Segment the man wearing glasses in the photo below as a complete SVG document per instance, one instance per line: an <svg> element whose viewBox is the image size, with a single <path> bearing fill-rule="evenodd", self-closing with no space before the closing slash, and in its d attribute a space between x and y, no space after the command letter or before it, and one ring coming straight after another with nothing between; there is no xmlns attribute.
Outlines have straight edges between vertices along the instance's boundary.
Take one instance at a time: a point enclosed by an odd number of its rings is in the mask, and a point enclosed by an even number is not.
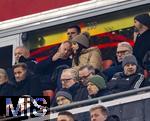
<svg viewBox="0 0 150 121"><path fill-rule="evenodd" d="M124 58L126 56L133 53L133 50L131 45L127 42L121 42L119 43L118 44L116 54L116 62L113 63L111 67L103 71L103 72L106 76L108 81L112 78L115 73L123 71L123 69L121 65L122 63L122 61Z"/></svg>
<svg viewBox="0 0 150 121"><path fill-rule="evenodd" d="M88 99L88 93L86 87L83 86L83 85L79 83L79 76L78 71L72 68L68 68L70 69L64 69L61 75L61 78L62 88L67 89L67 90L72 96L73 101L79 101Z"/></svg>

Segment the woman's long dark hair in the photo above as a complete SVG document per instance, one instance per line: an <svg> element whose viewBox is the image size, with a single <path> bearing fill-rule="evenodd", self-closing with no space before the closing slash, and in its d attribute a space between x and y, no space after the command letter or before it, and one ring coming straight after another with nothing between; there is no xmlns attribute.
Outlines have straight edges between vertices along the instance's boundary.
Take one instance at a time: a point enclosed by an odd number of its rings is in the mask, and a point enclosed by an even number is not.
<svg viewBox="0 0 150 121"><path fill-rule="evenodd" d="M82 45L78 43L79 48L78 49L74 55L73 56L74 62L77 67L79 64L79 58L83 49L85 49L87 48Z"/></svg>

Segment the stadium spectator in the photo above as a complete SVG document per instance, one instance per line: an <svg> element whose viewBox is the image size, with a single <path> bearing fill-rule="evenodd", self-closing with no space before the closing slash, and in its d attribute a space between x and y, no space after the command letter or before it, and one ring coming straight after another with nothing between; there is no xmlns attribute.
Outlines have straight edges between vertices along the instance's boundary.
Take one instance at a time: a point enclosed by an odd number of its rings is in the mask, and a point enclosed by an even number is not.
<svg viewBox="0 0 150 121"><path fill-rule="evenodd" d="M82 66L85 65L91 65L97 70L101 70L102 68L102 62L101 53L99 49L100 48L94 47L90 47L89 49L89 41L90 37L89 33L85 32L83 33L82 33L78 35L71 40L72 42L72 46L74 53L73 57L73 61L72 66L78 69Z"/></svg>
<svg viewBox="0 0 150 121"><path fill-rule="evenodd" d="M67 30L68 41L69 40L70 40L74 38L76 36L81 33L81 29L80 28L78 25L71 25L73 26L69 26Z"/></svg>
<svg viewBox="0 0 150 121"><path fill-rule="evenodd" d="M75 119L72 113L71 113L67 111L62 111L64 112L59 112L57 119L57 121L75 121Z"/></svg>
<svg viewBox="0 0 150 121"><path fill-rule="evenodd" d="M110 115L108 109L105 107L101 105L100 106L96 106L91 108L90 111L90 115L91 121L120 121L120 118L116 115Z"/></svg>
<svg viewBox="0 0 150 121"><path fill-rule="evenodd" d="M87 88L89 96L89 98L94 98L107 95L108 93L107 89L106 88L106 84L104 78L98 75L93 75L92 77L88 79Z"/></svg>
<svg viewBox="0 0 150 121"><path fill-rule="evenodd" d="M81 66L79 69L79 81L84 85L88 84L87 83L87 79L96 74L100 75L101 76L105 79L106 77L105 76L101 71L97 72L96 71L93 67L94 66L88 65L83 65L85 66Z"/></svg>
<svg viewBox="0 0 150 121"><path fill-rule="evenodd" d="M14 79L14 81L13 81L15 85L13 91L13 95L16 96L28 95L35 96L42 96L42 91L40 81L37 76L35 76L29 73L31 72L28 72L27 65L24 63L17 63L19 64L15 64L13 67Z"/></svg>
<svg viewBox="0 0 150 121"><path fill-rule="evenodd" d="M106 120L108 116L108 109L105 107L101 105L100 106L92 107L90 110L90 115L91 121L106 121Z"/></svg>
<svg viewBox="0 0 150 121"><path fill-rule="evenodd" d="M134 21L134 25L136 29L138 34L136 38L135 44L133 48L133 53L137 59L139 65L142 66L142 61L144 57L144 56L149 49L150 51L150 35L149 37L150 33L150 18L149 14L145 13L146 14L142 14L135 16Z"/></svg>
<svg viewBox="0 0 150 121"><path fill-rule="evenodd" d="M7 73L4 69L0 68L0 96L12 96L12 88L13 86L11 82L10 84Z"/></svg>
<svg viewBox="0 0 150 121"><path fill-rule="evenodd" d="M66 41L62 43L61 44L55 53L52 55L47 59L43 61L38 63L36 66L36 74L41 76L42 83L42 87L44 91L45 92L43 92L45 96L49 96L53 97L54 93L54 92L57 88L58 91L61 87L60 76L63 69L66 68L71 67L72 60L69 57L72 51L71 44L71 42L70 41Z"/></svg>
<svg viewBox="0 0 150 121"><path fill-rule="evenodd" d="M121 66L122 62L122 61L126 55L131 54L133 53L132 46L127 42L120 42L120 44L119 42L117 46L116 57L116 62L113 63L111 67L103 71L104 75L106 76L108 81L112 78L115 73L123 71L122 64Z"/></svg>
<svg viewBox="0 0 150 121"><path fill-rule="evenodd" d="M94 75L95 75L95 68L94 70L93 66L89 65L83 65L85 66L81 66L79 69L79 80L85 87L87 84L88 78L89 78Z"/></svg>
<svg viewBox="0 0 150 121"><path fill-rule="evenodd" d="M63 105L70 104L72 101L72 95L66 91L58 91L56 94L56 99L57 105Z"/></svg>
<svg viewBox="0 0 150 121"><path fill-rule="evenodd" d="M19 63L23 63L22 62L27 64L29 71L32 71L30 72L34 73L35 61L33 58L30 58L30 52L26 47L22 46L17 46L19 47L16 47L14 52L15 60L15 64Z"/></svg>
<svg viewBox="0 0 150 121"><path fill-rule="evenodd" d="M132 55L127 55L129 56L124 57L122 64L123 70L123 72L119 72L115 74L112 78L107 84L107 86L111 93L115 93L125 91L127 91L131 89L136 89L141 87L144 81L144 75L140 73L137 72L137 66L138 68L136 57Z"/></svg>
<svg viewBox="0 0 150 121"><path fill-rule="evenodd" d="M15 48L14 53L15 60L15 64L20 63L26 63L28 67L28 71L30 71L30 73L34 74L36 62L33 58L30 58L30 51L24 46L19 46ZM13 75L13 69L12 68L8 68L7 70L8 76L10 81L12 81Z"/></svg>
<svg viewBox="0 0 150 121"><path fill-rule="evenodd" d="M73 102L76 101L80 101L88 99L88 93L86 87L79 83L79 79L78 81L79 76L78 71L72 68L68 68L70 69L65 69L62 71L61 78L62 88L67 89L68 91L72 96Z"/></svg>

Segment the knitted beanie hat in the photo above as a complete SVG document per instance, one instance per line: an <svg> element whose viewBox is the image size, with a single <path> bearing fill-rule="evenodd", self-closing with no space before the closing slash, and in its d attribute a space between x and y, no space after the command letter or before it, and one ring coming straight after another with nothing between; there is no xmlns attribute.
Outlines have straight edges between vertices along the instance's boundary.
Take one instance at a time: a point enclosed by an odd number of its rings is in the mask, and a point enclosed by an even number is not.
<svg viewBox="0 0 150 121"><path fill-rule="evenodd" d="M127 64L135 64L137 67L138 64L136 59L134 55L128 55L125 57L124 58L122 62L122 67L123 67Z"/></svg>
<svg viewBox="0 0 150 121"><path fill-rule="evenodd" d="M90 77L88 82L91 82L95 85L100 89L102 89L106 88L106 84L104 78L98 75L93 75L91 78Z"/></svg>
<svg viewBox="0 0 150 121"><path fill-rule="evenodd" d="M88 32L83 32L85 33L82 33L76 36L70 41L75 42L76 42L87 48L89 47L89 42L90 36Z"/></svg>
<svg viewBox="0 0 150 121"><path fill-rule="evenodd" d="M56 98L60 96L62 96L70 100L71 102L72 100L72 95L69 93L65 91L58 91L56 94Z"/></svg>
<svg viewBox="0 0 150 121"><path fill-rule="evenodd" d="M148 27L149 29L150 27L150 18L149 14L145 13L146 14L141 14L136 16L134 19L135 19L141 23L142 24Z"/></svg>

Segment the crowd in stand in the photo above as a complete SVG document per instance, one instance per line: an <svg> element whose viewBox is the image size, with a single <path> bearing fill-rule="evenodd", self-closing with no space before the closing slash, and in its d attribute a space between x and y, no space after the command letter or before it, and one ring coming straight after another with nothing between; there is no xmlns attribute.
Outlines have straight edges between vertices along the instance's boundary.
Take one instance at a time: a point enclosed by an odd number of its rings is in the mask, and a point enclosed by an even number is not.
<svg viewBox="0 0 150 121"><path fill-rule="evenodd" d="M116 60L108 69L103 69L103 62L101 54L100 49L96 47L90 47L90 37L89 33L85 32L81 33L80 27L76 26L70 26L67 31L68 41L61 43L56 52L50 55L48 59L38 63L35 62L34 59L30 58L30 54L28 49L22 46L17 47L14 54L15 56L15 64L10 68L6 70L1 68L0 71L0 96L20 96L24 95L39 96L50 96L50 100L51 106L64 105L69 104L73 102L85 100L93 98L126 91L133 89L137 89L146 86L150 86L150 16L147 14L143 14L135 17L134 20L134 24L136 29L135 34L135 44L133 47L127 42L120 42L117 47L116 54Z"/></svg>
<svg viewBox="0 0 150 121"><path fill-rule="evenodd" d="M89 112L90 112L90 121L120 121L120 118L116 115L110 115L109 110L104 106L100 105L98 106L92 107ZM57 119L57 121L79 121L75 119L77 118L70 112L66 111L61 111L63 112L59 112Z"/></svg>

